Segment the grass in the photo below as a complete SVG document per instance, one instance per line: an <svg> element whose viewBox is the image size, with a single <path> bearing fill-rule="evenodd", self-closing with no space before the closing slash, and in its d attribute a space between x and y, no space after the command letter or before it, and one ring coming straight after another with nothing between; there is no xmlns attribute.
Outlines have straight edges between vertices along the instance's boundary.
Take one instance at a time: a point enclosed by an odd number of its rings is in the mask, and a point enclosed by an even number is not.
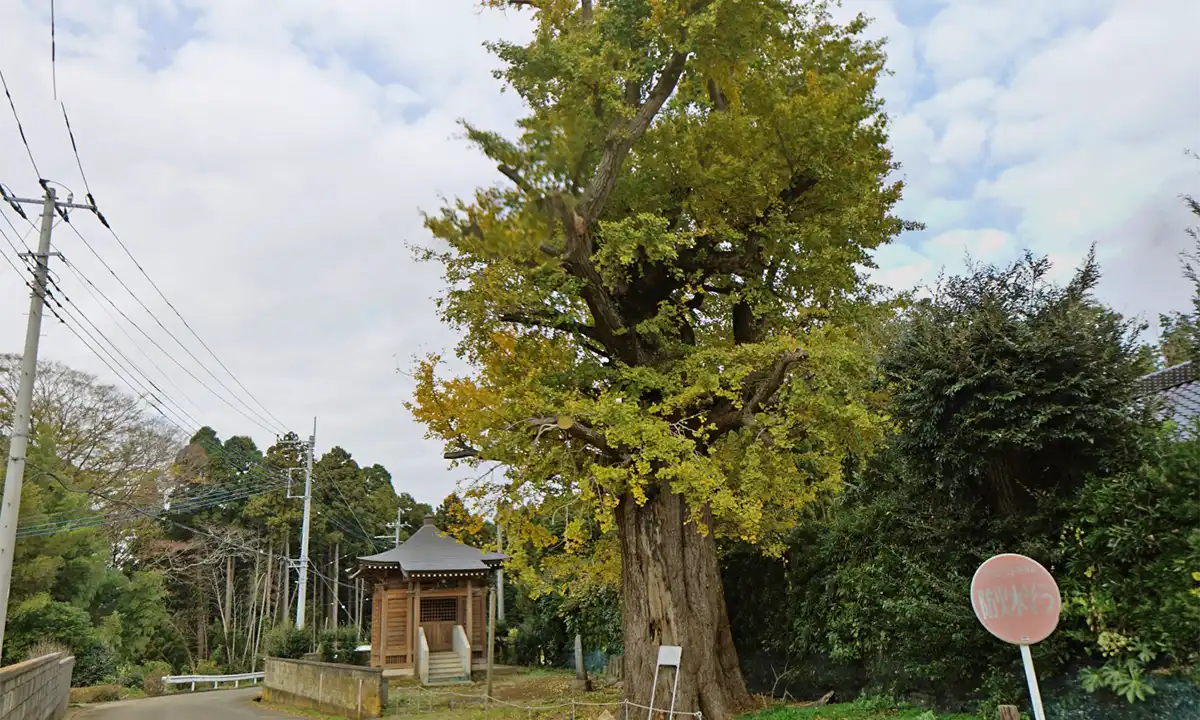
<svg viewBox="0 0 1200 720"><path fill-rule="evenodd" d="M492 697L503 702L493 705L488 714L489 720L595 720L605 710L619 720L625 716L619 704L623 695L617 687L600 687L592 692L572 691L573 672L552 670L525 670L514 674L494 678ZM390 691L390 716L410 716L417 720L477 720L482 717L480 700L485 691L483 682L423 690L413 679L393 679ZM816 707L778 705L742 716L742 720L979 720L973 715L938 714L928 709L899 704L885 698L863 698L854 702ZM526 707L563 706L529 712ZM510 707L503 703L510 703L520 707Z"/></svg>
<svg viewBox="0 0 1200 720"><path fill-rule="evenodd" d="M69 704L85 704L123 700L145 697L144 691L115 684L106 684L75 688L71 688L69 692Z"/></svg>
<svg viewBox="0 0 1200 720"><path fill-rule="evenodd" d="M879 698L864 698L851 703L833 704L817 707L780 706L744 716L745 720L978 720L977 716L961 714L940 714L925 708L915 707Z"/></svg>

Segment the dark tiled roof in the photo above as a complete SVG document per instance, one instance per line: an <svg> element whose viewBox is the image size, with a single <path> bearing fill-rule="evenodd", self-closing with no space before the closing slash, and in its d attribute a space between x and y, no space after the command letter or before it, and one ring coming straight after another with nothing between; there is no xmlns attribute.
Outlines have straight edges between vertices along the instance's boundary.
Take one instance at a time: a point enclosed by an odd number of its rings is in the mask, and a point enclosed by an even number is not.
<svg viewBox="0 0 1200 720"><path fill-rule="evenodd" d="M1160 418L1172 420L1181 425L1188 425L1200 417L1200 369L1193 362L1186 362L1145 376L1139 382L1138 395L1142 397L1154 396L1163 402L1158 414Z"/></svg>
<svg viewBox="0 0 1200 720"><path fill-rule="evenodd" d="M360 564L380 566L398 566L405 573L433 572L437 573L482 572L490 569L508 557L499 552L484 553L478 549L462 544L452 537L441 532L428 518L424 526L398 547L373 555L359 558Z"/></svg>

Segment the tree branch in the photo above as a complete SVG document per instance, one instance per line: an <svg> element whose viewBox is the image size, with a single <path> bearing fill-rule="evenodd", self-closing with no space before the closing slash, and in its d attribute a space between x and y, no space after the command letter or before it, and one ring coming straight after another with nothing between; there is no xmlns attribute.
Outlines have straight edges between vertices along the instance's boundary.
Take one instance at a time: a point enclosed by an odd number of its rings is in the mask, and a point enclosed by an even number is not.
<svg viewBox="0 0 1200 720"><path fill-rule="evenodd" d="M516 313L502 313L497 318L502 322L510 323L527 326L561 330L565 332L575 333L596 341L601 340L596 328L581 322L560 317L540 317Z"/></svg>
<svg viewBox="0 0 1200 720"><path fill-rule="evenodd" d="M716 430L712 438L741 427L749 427L754 425L754 414L780 390L792 365L807 358L807 354L802 350L794 350L783 354L767 370L754 373L749 377L743 390L743 402L740 410L733 401L726 399L720 401L710 416L711 421Z"/></svg>
<svg viewBox="0 0 1200 720"><path fill-rule="evenodd" d="M753 422L753 414L768 400L777 392L782 385L788 370L792 365L805 359L808 355L802 350L795 350L784 354L776 361L768 372L764 380L742 409L742 426L750 426Z"/></svg>
<svg viewBox="0 0 1200 720"><path fill-rule="evenodd" d="M593 447L611 459L627 462L631 459L629 451L621 448L615 448L609 444L603 434L588 426L572 419L563 418L559 416L532 417L521 423L532 429L537 429L539 435L546 430L555 428L560 430L570 437L581 441ZM460 441L458 448L446 451L443 455L444 459L453 460L471 458L486 460L481 450ZM511 425L505 429L512 430L518 426Z"/></svg>
<svg viewBox="0 0 1200 720"><path fill-rule="evenodd" d="M506 164L501 164L497 166L498 171L512 181L520 189L536 201L541 202L545 201L542 195L521 176L518 170Z"/></svg>
<svg viewBox="0 0 1200 720"><path fill-rule="evenodd" d="M630 121L619 121L609 130L605 151L585 192L582 204L584 219L589 226L600 216L609 197L616 184L621 166L633 146L647 131L656 115L675 89L686 65L689 53L676 51L661 72L645 101Z"/></svg>
<svg viewBox="0 0 1200 720"><path fill-rule="evenodd" d="M607 441L603 434L590 427L572 419L565 419L558 416L530 418L524 422L529 426L544 429L552 426L561 430L570 437L585 442L611 458L617 460L627 460L629 456L628 452L612 447Z"/></svg>

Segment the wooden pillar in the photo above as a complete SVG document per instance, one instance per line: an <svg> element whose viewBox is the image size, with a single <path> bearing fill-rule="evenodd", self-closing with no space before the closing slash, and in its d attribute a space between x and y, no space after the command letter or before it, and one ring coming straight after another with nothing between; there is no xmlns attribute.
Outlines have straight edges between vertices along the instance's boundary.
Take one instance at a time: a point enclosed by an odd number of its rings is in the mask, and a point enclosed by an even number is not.
<svg viewBox="0 0 1200 720"><path fill-rule="evenodd" d="M410 652L409 656L415 668L416 659L415 657L417 650L417 636L420 625L420 580L415 580L410 584L413 588L413 593L412 632L410 635Z"/></svg>
<svg viewBox="0 0 1200 720"><path fill-rule="evenodd" d="M473 636L473 583L471 577L466 577L466 612L465 627L466 635L469 645Z"/></svg>
<svg viewBox="0 0 1200 720"><path fill-rule="evenodd" d="M376 637L376 642L372 645L379 648L379 667L386 667L388 650L386 646L386 630L388 606L388 589L385 575L379 585L376 593L375 602L380 603L379 622L377 628L373 628L373 633Z"/></svg>

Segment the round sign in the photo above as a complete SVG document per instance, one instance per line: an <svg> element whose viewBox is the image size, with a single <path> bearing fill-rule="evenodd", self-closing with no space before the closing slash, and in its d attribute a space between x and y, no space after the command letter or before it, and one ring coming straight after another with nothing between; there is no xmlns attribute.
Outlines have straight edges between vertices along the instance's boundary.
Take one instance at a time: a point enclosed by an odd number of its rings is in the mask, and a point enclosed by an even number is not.
<svg viewBox="0 0 1200 720"><path fill-rule="evenodd" d="M1032 645L1048 637L1056 629L1061 609L1061 596L1055 580L1045 568L1033 559L1017 554L1000 554L989 559L978 568L971 582L971 599L975 614L988 631L1003 641L1018 645Z"/></svg>

